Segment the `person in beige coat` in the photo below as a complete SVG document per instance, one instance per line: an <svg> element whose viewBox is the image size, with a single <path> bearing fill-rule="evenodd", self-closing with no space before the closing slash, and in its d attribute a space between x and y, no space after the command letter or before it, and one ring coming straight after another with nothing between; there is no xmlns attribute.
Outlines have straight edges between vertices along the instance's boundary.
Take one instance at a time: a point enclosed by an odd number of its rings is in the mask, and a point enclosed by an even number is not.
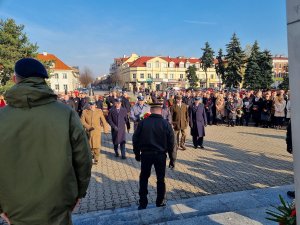
<svg viewBox="0 0 300 225"><path fill-rule="evenodd" d="M88 108L84 110L81 117L81 121L88 134L90 147L91 148L94 160L93 163L97 165L99 158L99 153L101 146L101 131L102 127L104 129L104 133L109 133L109 127L103 114L102 110L97 108L94 102L90 102Z"/></svg>
<svg viewBox="0 0 300 225"><path fill-rule="evenodd" d="M225 102L223 94L219 94L216 100L216 114L217 126L218 124L223 122L223 118L225 117Z"/></svg>
<svg viewBox="0 0 300 225"><path fill-rule="evenodd" d="M285 112L286 102L283 97L284 96L278 96L276 97L274 103L275 113L274 115L276 123L276 128L279 129L282 127L283 121L285 116Z"/></svg>

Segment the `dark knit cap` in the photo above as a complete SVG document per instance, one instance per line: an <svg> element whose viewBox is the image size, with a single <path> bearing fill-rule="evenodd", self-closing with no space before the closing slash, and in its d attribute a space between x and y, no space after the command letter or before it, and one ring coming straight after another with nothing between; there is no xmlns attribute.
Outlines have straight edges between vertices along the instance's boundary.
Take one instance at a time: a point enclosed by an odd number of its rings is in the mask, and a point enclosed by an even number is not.
<svg viewBox="0 0 300 225"><path fill-rule="evenodd" d="M43 64L37 60L32 58L23 58L16 62L15 67L15 71L16 75L23 77L23 78L34 77L48 78L48 75L46 70Z"/></svg>

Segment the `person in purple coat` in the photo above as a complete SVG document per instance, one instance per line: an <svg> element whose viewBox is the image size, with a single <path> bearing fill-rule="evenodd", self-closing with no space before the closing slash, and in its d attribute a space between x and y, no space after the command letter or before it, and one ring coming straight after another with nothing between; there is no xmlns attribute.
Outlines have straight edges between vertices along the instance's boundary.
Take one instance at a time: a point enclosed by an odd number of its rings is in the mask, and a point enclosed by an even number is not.
<svg viewBox="0 0 300 225"><path fill-rule="evenodd" d="M130 124L126 108L122 107L122 100L121 98L117 98L115 99L114 100L114 105L110 110L107 118L108 122L111 127L112 140L113 142L115 154L116 157L119 157L118 148L119 144L121 151L122 159L126 159L125 142L126 144L126 132L125 128L127 127L128 134L130 129Z"/></svg>
<svg viewBox="0 0 300 225"><path fill-rule="evenodd" d="M203 150L203 139L205 135L205 128L207 125L207 120L205 108L203 104L201 102L201 97L195 97L195 101L194 102L188 110L189 110L189 125L191 129L191 134L193 138L193 143L195 150L199 145Z"/></svg>

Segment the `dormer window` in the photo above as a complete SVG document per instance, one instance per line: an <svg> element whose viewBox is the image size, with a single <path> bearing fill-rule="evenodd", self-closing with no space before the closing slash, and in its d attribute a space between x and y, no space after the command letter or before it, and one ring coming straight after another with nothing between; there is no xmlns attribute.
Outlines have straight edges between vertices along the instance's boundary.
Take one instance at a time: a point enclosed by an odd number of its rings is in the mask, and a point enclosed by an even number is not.
<svg viewBox="0 0 300 225"><path fill-rule="evenodd" d="M186 68L189 68L190 67L190 63L188 62L186 62Z"/></svg>
<svg viewBox="0 0 300 225"><path fill-rule="evenodd" d="M170 62L169 65L170 68L174 68L174 62Z"/></svg>
<svg viewBox="0 0 300 225"><path fill-rule="evenodd" d="M159 61L156 61L155 63L155 67L158 68L159 68Z"/></svg>
<svg viewBox="0 0 300 225"><path fill-rule="evenodd" d="M151 68L151 66L152 66L150 62L147 62L147 68Z"/></svg>
<svg viewBox="0 0 300 225"><path fill-rule="evenodd" d="M180 68L184 68L184 63L182 62L180 62L179 65Z"/></svg>

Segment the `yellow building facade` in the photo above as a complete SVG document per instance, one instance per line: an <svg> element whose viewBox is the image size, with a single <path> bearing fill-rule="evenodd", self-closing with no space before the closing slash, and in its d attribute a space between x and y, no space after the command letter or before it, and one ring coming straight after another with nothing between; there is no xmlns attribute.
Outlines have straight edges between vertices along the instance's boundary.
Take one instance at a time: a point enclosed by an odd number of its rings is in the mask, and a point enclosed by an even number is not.
<svg viewBox="0 0 300 225"><path fill-rule="evenodd" d="M128 57L124 56L121 58L115 58L113 64L111 65L110 72L111 79L115 85L126 88L131 91L135 88L149 88L153 90L163 90L169 87L189 88L189 84L185 74L188 67L194 65L197 69L196 73L200 81L199 82L198 86L202 88L206 88L206 82L208 88L217 88L222 82L216 73L215 68L209 68L207 72L207 81L205 73L202 69L200 60L195 58L177 57L176 58L159 56L151 57L153 56L138 56L136 53Z"/></svg>

